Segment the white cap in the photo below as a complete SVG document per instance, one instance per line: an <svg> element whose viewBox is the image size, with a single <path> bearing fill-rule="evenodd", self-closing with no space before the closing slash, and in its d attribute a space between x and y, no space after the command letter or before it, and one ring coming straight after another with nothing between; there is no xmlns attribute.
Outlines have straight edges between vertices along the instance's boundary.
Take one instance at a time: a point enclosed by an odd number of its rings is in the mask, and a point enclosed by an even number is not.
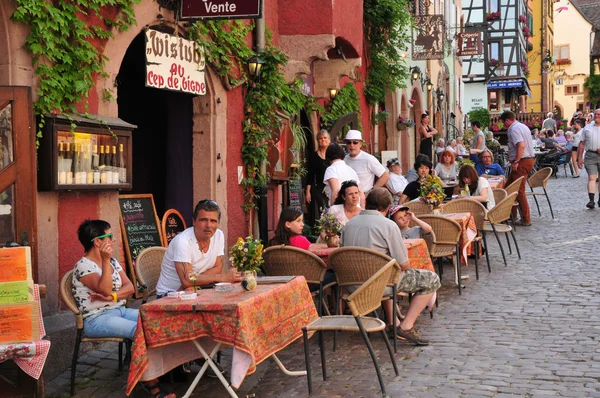
<svg viewBox="0 0 600 398"><path fill-rule="evenodd" d="M358 140L363 141L362 134L360 131L356 130L349 130L344 140Z"/></svg>

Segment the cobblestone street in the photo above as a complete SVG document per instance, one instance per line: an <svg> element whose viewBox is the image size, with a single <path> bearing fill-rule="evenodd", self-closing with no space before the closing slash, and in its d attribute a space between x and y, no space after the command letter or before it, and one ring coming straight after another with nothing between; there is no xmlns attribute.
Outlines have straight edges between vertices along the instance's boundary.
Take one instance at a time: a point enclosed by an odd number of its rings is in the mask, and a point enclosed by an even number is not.
<svg viewBox="0 0 600 398"><path fill-rule="evenodd" d="M451 268L447 263L438 306L432 319L425 313L416 325L431 342L429 347L414 347L400 342L396 356L401 376L395 376L383 343L378 335L371 337L382 366L388 394L394 397L541 397L552 396L575 397L600 397L600 347L598 341L600 330L600 296L598 292L600 243L600 209L585 209L587 176L584 171L580 179L566 178L561 169L559 179L551 178L548 189L556 218L552 219L544 197L538 197L542 214L540 218L532 201L532 227L516 227L522 258L519 262L516 253L507 256L509 263L505 268L496 240L488 235L492 273L486 272L485 257L480 261L480 280L476 280L472 259L461 297L451 280ZM322 382L317 340L311 340L314 397L380 397L379 386L371 360L360 335L344 333L338 340L338 351L333 353L331 336L327 336L328 381ZM75 393L81 397L123 397L127 373L116 374L116 343L81 356ZM305 377L290 377L283 374L271 360L259 365L255 374L247 378L239 392L239 397L302 397L308 395ZM295 343L278 355L290 370L304 370L303 344ZM217 380L203 378L192 396L227 397L227 393ZM47 395L68 397L69 371L47 383ZM182 396L188 386L182 382L164 386ZM223 363L227 369L232 350L225 350ZM143 396L140 390L134 396Z"/></svg>

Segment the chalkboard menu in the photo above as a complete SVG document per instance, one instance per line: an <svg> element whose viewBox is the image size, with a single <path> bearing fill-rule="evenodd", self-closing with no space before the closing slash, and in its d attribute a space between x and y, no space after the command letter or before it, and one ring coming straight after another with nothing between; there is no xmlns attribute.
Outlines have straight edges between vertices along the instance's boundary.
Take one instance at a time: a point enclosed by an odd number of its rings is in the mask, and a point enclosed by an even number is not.
<svg viewBox="0 0 600 398"><path fill-rule="evenodd" d="M163 242L167 246L175 236L182 232L186 229L186 224L181 214L176 210L174 209L170 209L165 212L162 221Z"/></svg>
<svg viewBox="0 0 600 398"><path fill-rule="evenodd" d="M300 177L295 176L290 178L289 183L289 202L290 206L302 208L302 181Z"/></svg>
<svg viewBox="0 0 600 398"><path fill-rule="evenodd" d="M126 259L134 287L137 283L135 269L135 261L137 257L145 248L157 246L163 246L162 235L158 218L156 212L152 194L140 194L138 195L123 195L119 196L119 205L121 213L121 228L125 249ZM136 288L136 298L138 297Z"/></svg>

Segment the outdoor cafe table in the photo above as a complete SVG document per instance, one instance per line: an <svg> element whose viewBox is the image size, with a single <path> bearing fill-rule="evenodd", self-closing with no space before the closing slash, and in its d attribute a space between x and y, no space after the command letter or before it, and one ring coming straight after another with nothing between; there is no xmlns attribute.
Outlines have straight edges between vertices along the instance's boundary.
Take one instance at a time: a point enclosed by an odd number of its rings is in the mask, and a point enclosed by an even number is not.
<svg viewBox="0 0 600 398"><path fill-rule="evenodd" d="M302 335L302 328L318 317L305 277L299 276L286 283L276 284L259 284L253 291L245 292L238 283L232 292L219 292L213 289L201 289L197 298L192 300L164 297L141 306L133 344L131 364L128 377L126 393L130 394L138 381L149 381L184 363L203 357L207 360L184 396L188 398L207 368L211 366L232 397L238 396L211 360L223 345L233 346L231 385L238 389L245 377L255 371L258 364L271 356L282 370L289 375L305 375L305 372L288 372L275 355Z"/></svg>
<svg viewBox="0 0 600 398"><path fill-rule="evenodd" d="M441 214L445 217L447 217L459 223L462 229L461 237L459 242L459 246L461 250L462 259L468 267L467 257L474 254L474 250L471 244L477 235L477 230L476 226L475 221L470 212L465 212L463 213L455 213Z"/></svg>
<svg viewBox="0 0 600 398"><path fill-rule="evenodd" d="M504 188L505 180L503 177L500 177L496 178L492 177L487 179L491 189Z"/></svg>
<svg viewBox="0 0 600 398"><path fill-rule="evenodd" d="M435 272L425 240L421 239L404 239L403 241L408 253L409 261L410 263L409 268L414 268L427 270ZM329 248L325 243L314 243L309 246L309 251L318 256L326 263L328 263L328 258L330 253L338 247Z"/></svg>

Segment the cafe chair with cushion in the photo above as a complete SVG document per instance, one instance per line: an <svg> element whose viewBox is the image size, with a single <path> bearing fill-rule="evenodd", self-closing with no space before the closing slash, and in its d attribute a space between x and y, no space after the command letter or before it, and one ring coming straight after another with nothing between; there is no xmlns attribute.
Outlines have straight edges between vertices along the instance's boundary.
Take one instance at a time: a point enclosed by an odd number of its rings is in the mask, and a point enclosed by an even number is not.
<svg viewBox="0 0 600 398"><path fill-rule="evenodd" d="M392 258L380 252L370 249L359 247L342 247L331 252L329 256L329 263L336 274L338 292L337 296L341 301L342 295L342 290L346 287L354 286L363 284L373 275L389 262L393 259ZM397 286L400 276L400 272L393 272L391 275L387 285L392 288L392 295L384 295L384 299L394 299L395 304L399 296L397 290ZM397 319L397 306L393 305L393 320ZM394 321L388 320L392 324L394 335L397 335ZM397 342L394 338L394 350L397 351ZM336 341L334 337L334 352L336 345ZM335 310L340 308L339 302Z"/></svg>
<svg viewBox="0 0 600 398"><path fill-rule="evenodd" d="M517 192L513 192L495 206L495 207L488 211L487 216L488 220L484 225L483 232L493 232L497 240L500 247L505 266L507 266L506 256L498 234L503 233L508 234L510 233L514 241L519 259L521 259L520 253L514 232L514 228L505 222L510 219L511 211L516 200Z"/></svg>
<svg viewBox="0 0 600 398"><path fill-rule="evenodd" d="M528 179L528 183L530 187L531 191L525 194L529 196L532 196L536 204L538 211L539 216L541 216L541 213L538 201L536 196L545 196L547 200L551 213L553 220L554 218L553 211L546 189L546 185L552 174L552 168L548 167L541 169L535 173ZM535 191L535 188L542 188L543 192Z"/></svg>
<svg viewBox="0 0 600 398"><path fill-rule="evenodd" d="M135 268L137 279L143 290L143 297L142 304L147 303L149 296L156 295L156 287L160 274L163 258L167 248L163 247L150 247L143 250L137 257L135 261Z"/></svg>
<svg viewBox="0 0 600 398"><path fill-rule="evenodd" d="M460 249L459 244L462 233L462 227L458 222L447 217L435 215L423 215L418 218L432 227L434 240L430 254L432 258L437 259L438 265L438 272L441 281L443 273L442 257L449 257L451 258L456 257L456 274L458 281L458 288L459 294L462 294L461 274L461 268Z"/></svg>
<svg viewBox="0 0 600 398"><path fill-rule="evenodd" d="M320 349L323 380L327 380L326 361L323 337L323 331L337 331L360 332L364 340L373 361L383 396L386 396L385 386L375 352L368 335L370 333L379 332L383 338L393 366L396 376L400 375L398 369L391 346L385 331L386 324L379 319L366 316L380 307L386 286L393 275L401 273L400 267L395 260L391 260L373 274L350 295L344 295L343 299L347 305L352 315L340 315L320 317L302 329L309 395L312 394L312 381L309 350L309 333L318 332ZM332 265L335 272L346 273L344 269L348 266L340 263L338 266Z"/></svg>
<svg viewBox="0 0 600 398"><path fill-rule="evenodd" d="M478 201L468 198L462 198L460 199L453 200L442 206L441 211L442 214L460 213L470 213L474 219L477 230L477 235L473 241L475 257L475 261L476 279L479 279L478 263L479 251L479 243L483 241L488 269L491 274L491 269L489 260L489 256L487 248L487 242L483 234L483 228L485 220L487 216L487 209Z"/></svg>
<svg viewBox="0 0 600 398"><path fill-rule="evenodd" d="M424 203L419 200L420 201L412 201L404 204L402 205L408 207L411 212L418 216L424 214L431 214L434 212L433 211L428 205Z"/></svg>
<svg viewBox="0 0 600 398"><path fill-rule="evenodd" d="M63 277L60 284L60 297L69 310L74 313L76 320L76 327L77 329L71 369L71 373L70 396L74 395L76 370L79 349L81 342L97 342L101 343L108 342L119 342L118 367L120 373L123 368L123 343L126 343L128 351L130 348L130 340L118 337L96 338L90 338L85 336L83 332L83 317L77 306L74 298L72 294L72 277L73 271L69 271Z"/></svg>
<svg viewBox="0 0 600 398"><path fill-rule="evenodd" d="M299 248L287 245L271 246L265 250L263 254L264 263L262 268L268 276L304 276L308 284L313 286L318 285L319 289L311 293L313 297L317 297L318 303L317 307L319 315L322 315L323 306L329 315L329 310L324 303L323 291L328 288L335 286L335 281L323 286L323 282L327 270L327 266L321 258L310 252Z"/></svg>

